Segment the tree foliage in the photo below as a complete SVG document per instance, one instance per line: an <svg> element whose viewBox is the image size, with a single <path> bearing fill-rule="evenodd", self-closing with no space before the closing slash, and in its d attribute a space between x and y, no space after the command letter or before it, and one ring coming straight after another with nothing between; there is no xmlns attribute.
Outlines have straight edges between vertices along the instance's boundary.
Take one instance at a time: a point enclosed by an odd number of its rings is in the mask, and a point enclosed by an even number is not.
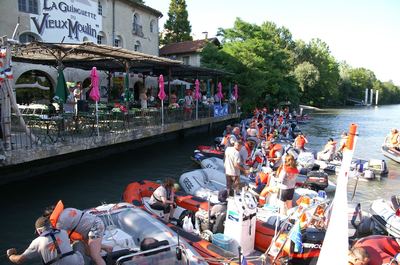
<svg viewBox="0 0 400 265"><path fill-rule="evenodd" d="M168 13L168 19L164 25L164 36L160 40L160 44L167 44L179 42L192 40L191 33L191 26L189 22L188 17L187 6L185 0L171 0Z"/></svg>
<svg viewBox="0 0 400 265"><path fill-rule="evenodd" d="M232 28L220 29L218 35L222 37L222 48L220 49L212 45L207 46L202 53L202 66L219 69L234 73L232 80L239 85L242 104L245 110L249 110L256 106L268 105L273 106L282 101L290 100L294 104L302 103L318 106L335 106L347 104L352 104L347 98L363 99L365 88L372 88L379 91L381 104L392 103L400 103L400 89L391 82L383 83L377 80L373 72L364 68L353 68L344 62L340 63L333 57L327 44L319 39L313 39L307 43L301 40L294 41L292 35L288 29L267 21L259 25L249 23L237 18Z"/></svg>

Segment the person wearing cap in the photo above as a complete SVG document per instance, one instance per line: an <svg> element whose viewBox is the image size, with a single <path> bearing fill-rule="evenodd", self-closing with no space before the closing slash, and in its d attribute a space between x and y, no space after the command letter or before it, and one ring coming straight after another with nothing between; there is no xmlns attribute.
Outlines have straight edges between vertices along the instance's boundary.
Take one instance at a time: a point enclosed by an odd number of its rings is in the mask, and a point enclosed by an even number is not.
<svg viewBox="0 0 400 265"><path fill-rule="evenodd" d="M334 138L329 138L327 144L325 145L323 150L317 153L317 160L321 160L328 161L332 160L334 155L336 151L336 142L332 139Z"/></svg>
<svg viewBox="0 0 400 265"><path fill-rule="evenodd" d="M212 206L209 217L208 219L208 212L202 209L196 212L195 217L195 227L197 231L199 235L201 231L201 225L199 224L204 223L208 228L209 221L210 219L213 224L217 218L219 216L227 211L227 205L228 191L225 189L218 191L218 203Z"/></svg>
<svg viewBox="0 0 400 265"><path fill-rule="evenodd" d="M47 217L42 216L37 219L35 224L36 232L39 236L33 240L27 249L22 254L18 254L15 248L7 249L7 256L12 263L20 264L38 257L42 259L43 264L62 265L84 265L84 260L81 253L73 251L67 232L65 230L53 229Z"/></svg>

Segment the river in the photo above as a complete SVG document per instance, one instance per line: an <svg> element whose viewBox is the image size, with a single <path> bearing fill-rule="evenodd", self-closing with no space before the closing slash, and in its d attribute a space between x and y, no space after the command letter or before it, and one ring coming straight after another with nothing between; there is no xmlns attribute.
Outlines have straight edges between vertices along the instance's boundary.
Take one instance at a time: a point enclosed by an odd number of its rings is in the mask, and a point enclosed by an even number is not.
<svg viewBox="0 0 400 265"><path fill-rule="evenodd" d="M0 245L0 264L6 264L5 250L10 247L17 247L19 252L23 251L34 237L34 222L45 207L55 203L61 198L67 206L84 209L99 205L105 202L116 202L120 200L122 192L128 183L142 179L161 179L165 177L178 177L181 173L197 168L189 158L195 147L200 144L211 144L214 136L203 133L179 139L164 142L90 162L87 162L64 169L25 180L7 184L0 187L0 200L3 206L0 221L1 234ZM337 109L329 109L319 112L314 112L310 123L300 126L309 141L308 147L317 150L321 149L330 136L338 140L342 131L347 131L351 122L359 125L359 137L356 145L355 156L361 158L370 158L385 159L380 151L380 147L386 135L392 127L400 127L398 120L400 116L400 105L393 105L380 107ZM389 169L389 175L381 180L367 182L359 181L353 201L362 202L365 207L372 200L379 197L388 198L400 189L400 164L387 159ZM355 180L350 180L349 187L349 198L354 188Z"/></svg>

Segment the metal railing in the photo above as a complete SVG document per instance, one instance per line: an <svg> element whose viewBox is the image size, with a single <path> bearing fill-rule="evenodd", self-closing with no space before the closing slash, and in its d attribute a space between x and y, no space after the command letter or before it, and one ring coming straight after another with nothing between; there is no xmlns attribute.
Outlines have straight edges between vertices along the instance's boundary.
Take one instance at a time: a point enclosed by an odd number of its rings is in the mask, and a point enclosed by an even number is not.
<svg viewBox="0 0 400 265"><path fill-rule="evenodd" d="M0 128L0 149L7 150L32 149L60 143L64 145L74 145L80 141L78 140L94 138L98 136L111 138L116 137L120 134L134 131L139 133L145 130L162 126L161 108L148 108L125 112L100 111L97 116L92 112L80 112L76 115L69 113L55 114L51 115L41 111L40 113L24 111L22 115L29 130L28 132L20 124L17 116L11 116L11 143L7 144L3 139ZM164 110L164 125L190 122L196 119L196 109L189 111L182 108L171 109L166 107ZM214 118L214 106L200 105L197 114L198 119L210 118ZM237 113L235 104L229 104L227 114ZM2 129L6 124L0 124Z"/></svg>
<svg viewBox="0 0 400 265"><path fill-rule="evenodd" d="M144 36L143 32L143 28L142 25L136 24L132 24L133 28L132 27L132 32L135 36L136 35L140 37L143 37Z"/></svg>

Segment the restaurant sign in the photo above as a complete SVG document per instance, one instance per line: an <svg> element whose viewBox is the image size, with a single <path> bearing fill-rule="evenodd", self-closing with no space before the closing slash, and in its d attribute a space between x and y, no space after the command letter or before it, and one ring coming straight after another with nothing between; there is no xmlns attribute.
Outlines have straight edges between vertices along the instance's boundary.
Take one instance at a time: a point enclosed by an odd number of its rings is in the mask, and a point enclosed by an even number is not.
<svg viewBox="0 0 400 265"><path fill-rule="evenodd" d="M30 15L31 21L30 20L31 31L38 34L44 42L49 42L60 43L64 39L64 43L79 43L85 40L97 43L97 35L102 28L102 15L98 15L98 0L42 0L40 3L41 10L39 11L39 15Z"/></svg>

